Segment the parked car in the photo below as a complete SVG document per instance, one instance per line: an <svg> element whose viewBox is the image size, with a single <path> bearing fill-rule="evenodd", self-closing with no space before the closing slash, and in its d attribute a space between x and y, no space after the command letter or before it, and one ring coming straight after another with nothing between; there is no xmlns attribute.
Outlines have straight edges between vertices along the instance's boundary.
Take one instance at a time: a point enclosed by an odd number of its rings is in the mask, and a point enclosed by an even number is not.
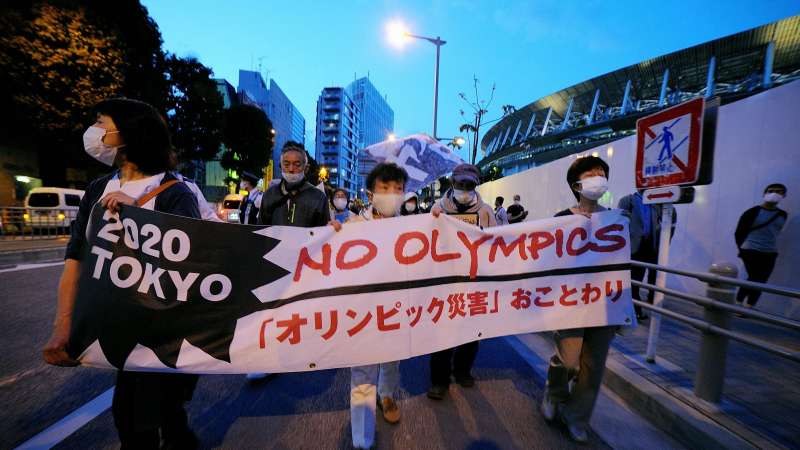
<svg viewBox="0 0 800 450"><path fill-rule="evenodd" d="M23 217L25 224L30 226L34 229L67 229L77 215L80 202L84 194L83 190L53 187L39 187L31 190L25 199L24 205L26 209Z"/></svg>
<svg viewBox="0 0 800 450"><path fill-rule="evenodd" d="M240 223L240 207L243 197L237 194L229 194L224 197L222 204L217 212L218 217L225 222L234 223Z"/></svg>

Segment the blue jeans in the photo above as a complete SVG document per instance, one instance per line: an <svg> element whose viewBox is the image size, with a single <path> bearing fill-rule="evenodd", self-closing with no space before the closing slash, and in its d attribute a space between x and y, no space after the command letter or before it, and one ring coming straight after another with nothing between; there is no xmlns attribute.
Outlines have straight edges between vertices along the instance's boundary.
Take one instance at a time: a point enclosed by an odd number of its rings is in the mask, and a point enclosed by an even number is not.
<svg viewBox="0 0 800 450"><path fill-rule="evenodd" d="M350 398L351 420L351 429L354 448L370 448L374 442L375 420L377 399L376 394L380 394L380 398L385 397L393 398L395 390L399 384L399 361L365 366L351 367L351 394Z"/></svg>

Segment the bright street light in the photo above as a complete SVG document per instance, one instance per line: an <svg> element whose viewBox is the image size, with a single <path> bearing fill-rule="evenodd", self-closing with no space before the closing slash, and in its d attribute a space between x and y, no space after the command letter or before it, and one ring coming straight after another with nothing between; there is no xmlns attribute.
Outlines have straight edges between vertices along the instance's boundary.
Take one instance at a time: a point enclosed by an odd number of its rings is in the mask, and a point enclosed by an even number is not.
<svg viewBox="0 0 800 450"><path fill-rule="evenodd" d="M391 142L394 142L396 139L396 135L393 133L389 133L387 137L387 140Z"/></svg>
<svg viewBox="0 0 800 450"><path fill-rule="evenodd" d="M458 136L457 138L456 136L453 140L456 146L460 147L459 148L463 146L466 142L465 138Z"/></svg>
<svg viewBox="0 0 800 450"><path fill-rule="evenodd" d="M440 48L447 43L438 36L434 38L416 35L410 33L402 21L394 20L388 23L386 27L387 37L390 43L397 47L401 47L405 43L411 38L424 40L436 45L436 52L434 86L433 130L433 138L437 139L438 96L439 74Z"/></svg>

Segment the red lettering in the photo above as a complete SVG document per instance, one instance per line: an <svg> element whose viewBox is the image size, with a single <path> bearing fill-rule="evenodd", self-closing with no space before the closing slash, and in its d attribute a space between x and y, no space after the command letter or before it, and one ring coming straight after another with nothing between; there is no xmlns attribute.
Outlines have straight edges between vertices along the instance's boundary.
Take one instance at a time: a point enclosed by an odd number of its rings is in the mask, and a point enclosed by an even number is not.
<svg viewBox="0 0 800 450"><path fill-rule="evenodd" d="M327 276L331 273L330 269L331 255L331 248L330 244L324 244L322 248L322 262L315 262L310 256L307 248L305 247L301 249L298 259L293 280L297 283L300 279L303 266L307 266L312 269L321 271L323 275Z"/></svg>
<svg viewBox="0 0 800 450"><path fill-rule="evenodd" d="M544 249L551 245L555 242L555 238L551 233L543 231L538 231L529 234L530 240L531 238L528 248L529 251L533 260L537 260L540 256L539 251Z"/></svg>
<svg viewBox="0 0 800 450"><path fill-rule="evenodd" d="M346 242L342 245L337 253L336 263L336 267L341 270L348 270L360 268L374 259L377 254L377 248L375 244L366 240L353 240ZM354 261L346 262L345 258L348 251L355 246L364 246L368 251L362 256Z"/></svg>
<svg viewBox="0 0 800 450"><path fill-rule="evenodd" d="M479 246L494 236L490 235L486 235L482 236L472 243L463 231L458 231L457 234L462 243L466 246L470 253L470 278L474 279L477 274L478 263L477 252Z"/></svg>
<svg viewBox="0 0 800 450"><path fill-rule="evenodd" d="M500 249L505 257L509 257L514 250L515 245L517 247L521 260L527 260L527 254L525 253L524 242L527 235L523 234L507 246L502 236L495 239L492 244L489 255L489 262L492 263L495 261L498 248Z"/></svg>
<svg viewBox="0 0 800 450"><path fill-rule="evenodd" d="M401 234L396 241L394 254L396 261L401 264L408 265L416 263L423 259L428 252L430 245L426 236L424 233L415 231ZM422 244L422 248L415 254L407 257L404 253L405 246L411 239L418 239Z"/></svg>
<svg viewBox="0 0 800 450"><path fill-rule="evenodd" d="M577 256L582 254L591 249L591 243L587 243L580 248L576 249L573 245L576 237L580 234L580 239L584 241L588 239L588 232L582 227L578 227L571 231L567 240L567 247L566 245L567 254L573 256Z"/></svg>
<svg viewBox="0 0 800 450"><path fill-rule="evenodd" d="M436 262L442 262L461 258L462 254L457 252L438 254L437 247L439 234L439 230L435 229L432 231L431 248L431 253L432 259Z"/></svg>
<svg viewBox="0 0 800 450"><path fill-rule="evenodd" d="M559 228L560 229L556 229L555 233L556 243L556 253L557 257L561 258L563 255L563 249L564 243L563 230Z"/></svg>
<svg viewBox="0 0 800 450"><path fill-rule="evenodd" d="M595 243L592 244L592 250L596 252L612 252L625 247L626 243L625 237L620 235L609 235L608 233L623 231L625 227L621 224L612 224L598 229L595 233L595 237L598 241L613 242L613 244L605 246L602 246Z"/></svg>

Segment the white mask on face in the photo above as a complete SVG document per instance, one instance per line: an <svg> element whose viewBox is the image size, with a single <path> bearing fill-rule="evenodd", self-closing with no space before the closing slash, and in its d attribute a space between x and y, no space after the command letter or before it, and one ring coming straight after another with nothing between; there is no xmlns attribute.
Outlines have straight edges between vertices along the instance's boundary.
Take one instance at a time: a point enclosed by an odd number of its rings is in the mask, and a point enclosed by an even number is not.
<svg viewBox="0 0 800 450"><path fill-rule="evenodd" d="M783 199L783 195L773 192L769 192L764 195L764 200L765 202L777 204L778 203Z"/></svg>
<svg viewBox="0 0 800 450"><path fill-rule="evenodd" d="M475 199L475 191L466 191L455 189L453 191L453 195L456 201L457 201L463 205L472 204Z"/></svg>
<svg viewBox="0 0 800 450"><path fill-rule="evenodd" d="M347 207L347 203L348 203L347 199L343 198L339 197L341 198L335 198L333 202L334 205L336 209L341 211L343 210Z"/></svg>
<svg viewBox="0 0 800 450"><path fill-rule="evenodd" d="M582 196L590 200L598 200L603 196L608 189L608 180L602 176L595 176L586 178L579 181L581 188L579 192Z"/></svg>
<svg viewBox="0 0 800 450"><path fill-rule="evenodd" d="M282 176L285 181L290 185L294 185L300 182L304 179L304 174L303 172L293 173L282 172Z"/></svg>
<svg viewBox="0 0 800 450"><path fill-rule="evenodd" d="M401 205L403 204L403 194L386 193L377 194L373 194L373 200L372 202L375 209L384 217L391 217L399 215Z"/></svg>
<svg viewBox="0 0 800 450"><path fill-rule="evenodd" d="M108 133L118 133L118 131L109 132L105 129L97 126L90 126L83 135L83 141L85 150L87 154L100 162L109 166L112 166L116 157L118 147L109 146L102 141L103 137Z"/></svg>
<svg viewBox="0 0 800 450"><path fill-rule="evenodd" d="M415 210L416 208L416 203L414 202L407 202L406 201L405 206L406 211L410 212Z"/></svg>

